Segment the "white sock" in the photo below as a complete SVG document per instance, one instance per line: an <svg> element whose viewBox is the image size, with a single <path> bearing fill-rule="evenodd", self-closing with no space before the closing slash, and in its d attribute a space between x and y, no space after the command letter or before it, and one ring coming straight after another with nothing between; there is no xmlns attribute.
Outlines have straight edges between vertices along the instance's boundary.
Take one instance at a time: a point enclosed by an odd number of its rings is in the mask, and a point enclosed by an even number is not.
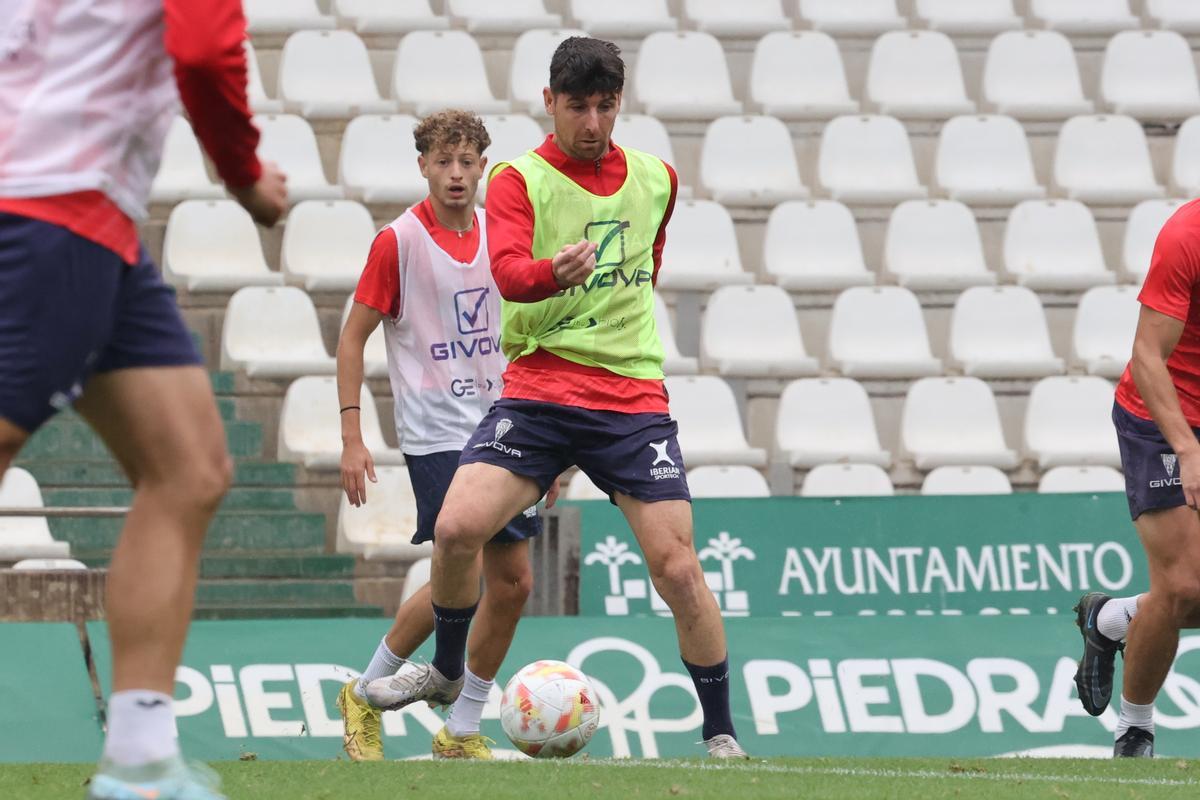
<svg viewBox="0 0 1200 800"><path fill-rule="evenodd" d="M354 689L357 695L362 699L366 700L365 691L366 684L373 680L394 674L400 667L404 663L405 659L392 653L388 647L385 638L379 644L371 660L366 669L362 674Z"/></svg>
<svg viewBox="0 0 1200 800"><path fill-rule="evenodd" d="M1142 595L1135 595L1130 597L1110 599L1101 609L1097 615L1096 626L1099 633L1109 639L1116 641L1123 641L1126 637L1129 625L1131 621L1137 612L1139 601Z"/></svg>
<svg viewBox="0 0 1200 800"><path fill-rule="evenodd" d="M464 685L458 698L452 706L447 722L447 726L451 735L458 737L479 733L482 713L494 681L482 679L473 674L469 668L464 668Z"/></svg>
<svg viewBox="0 0 1200 800"><path fill-rule="evenodd" d="M172 698L163 693L146 690L128 690L113 693L108 699L107 732L104 748L104 758L120 767L136 767L165 760L179 754Z"/></svg>
<svg viewBox="0 0 1200 800"><path fill-rule="evenodd" d="M1119 739L1130 727L1137 727L1153 734L1155 729L1153 719L1153 703L1142 705L1130 703L1122 696L1120 702L1121 709L1115 734L1115 739Z"/></svg>

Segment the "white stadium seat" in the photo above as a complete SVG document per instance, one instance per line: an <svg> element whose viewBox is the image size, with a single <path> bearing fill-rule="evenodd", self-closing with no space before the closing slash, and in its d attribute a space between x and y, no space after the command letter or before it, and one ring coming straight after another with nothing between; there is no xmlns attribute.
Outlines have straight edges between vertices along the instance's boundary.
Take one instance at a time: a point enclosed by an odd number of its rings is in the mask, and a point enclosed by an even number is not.
<svg viewBox="0 0 1200 800"><path fill-rule="evenodd" d="M562 27L561 15L547 12L543 0L505 0L501 3L490 0L446 0L447 13L454 19L464 23L468 32L482 34L517 34L530 29Z"/></svg>
<svg viewBox="0 0 1200 800"><path fill-rule="evenodd" d="M163 274L167 282L176 287L192 291L230 291L247 286L276 286L284 283L283 274L269 270L263 253L258 231L248 212L232 200L189 200L175 205L168 218L163 245Z"/></svg>
<svg viewBox="0 0 1200 800"><path fill-rule="evenodd" d="M661 121L652 116L639 114L621 114L617 118L611 140L621 148L628 147L654 155L674 167L676 162L672 143L668 131Z"/></svg>
<svg viewBox="0 0 1200 800"><path fill-rule="evenodd" d="M743 465L728 466L711 465L701 466L687 472L687 481L692 498L745 498L770 497L770 491L766 480L760 472L751 467Z"/></svg>
<svg viewBox="0 0 1200 800"><path fill-rule="evenodd" d="M1100 93L1109 109L1118 114L1126 114L1141 120L1179 120L1200 112L1200 87L1190 46L1181 34L1170 31L1125 31L1114 36L1107 45L1101 74Z"/></svg>
<svg viewBox="0 0 1200 800"><path fill-rule="evenodd" d="M178 115L172 122L165 139L160 166L151 186L150 202L172 203L187 199L199 199L218 198L224 195L223 189L208 176L200 146L187 120Z"/></svg>
<svg viewBox="0 0 1200 800"><path fill-rule="evenodd" d="M335 18L320 12L317 0L244 0L243 6L247 22L247 29L250 34L284 34L302 30L318 30L335 28Z"/></svg>
<svg viewBox="0 0 1200 800"><path fill-rule="evenodd" d="M1003 247L1005 269L1019 284L1037 290L1077 290L1116 282L1116 276L1106 266L1095 221L1090 210L1077 200L1030 200L1018 204L1009 214L1005 231Z"/></svg>
<svg viewBox="0 0 1200 800"><path fill-rule="evenodd" d="M375 224L369 211L358 202L343 201L303 201L290 210L282 240L280 263L282 271L288 281L302 286L309 291L350 291L356 286L376 231Z"/></svg>
<svg viewBox="0 0 1200 800"><path fill-rule="evenodd" d="M1156 182L1146 138L1141 125L1131 117L1119 115L1086 115L1071 118L1065 122L1059 133L1054 160L1054 183L1065 191L1069 198L1092 204L1131 204L1144 199L1164 196L1165 188Z"/></svg>
<svg viewBox="0 0 1200 800"><path fill-rule="evenodd" d="M960 364L965 375L991 379L1036 378L1061 374L1064 370L1063 360L1056 357L1052 349L1046 316L1038 296L1030 289L1018 286L977 287L964 291L955 302L950 325L950 352L952 360Z"/></svg>
<svg viewBox="0 0 1200 800"><path fill-rule="evenodd" d="M447 108L462 108L482 114L504 113L509 110L509 102L495 98L489 84L480 47L471 35L461 30L416 31L403 36L397 49L392 74L392 93L404 110L414 112L419 118ZM444 68L430 69L430 64L442 64ZM447 53L453 53L453 58L447 60Z"/></svg>
<svg viewBox="0 0 1200 800"><path fill-rule="evenodd" d="M410 540L417 529L417 505L413 488L406 467L380 466L375 471L378 482L366 481L367 502L357 507L351 506L345 492L341 492L337 521L337 552L362 556L366 559L381 558L405 560L427 558L432 551L432 542L413 545Z"/></svg>
<svg viewBox="0 0 1200 800"><path fill-rule="evenodd" d="M760 37L771 32L789 30L792 22L784 13L781 0L740 0L736 3L730 3L726 0L683 0L684 17L698 30L724 37Z"/></svg>
<svg viewBox="0 0 1200 800"><path fill-rule="evenodd" d="M484 154L489 161L485 171L485 180L481 181L478 188L478 202L482 203L486 197L487 175L497 164L509 162L542 144L545 138L544 132L535 120L523 114L511 114L507 115L484 115L482 119L492 143Z"/></svg>
<svg viewBox="0 0 1200 800"><path fill-rule="evenodd" d="M1094 110L1093 103L1084 97L1078 64L1070 41L1062 34L1052 31L1025 30L1005 32L995 37L988 48L983 75L983 97L998 113L1024 120L1057 120L1080 114L1088 114Z"/></svg>
<svg viewBox="0 0 1200 800"><path fill-rule="evenodd" d="M1119 467L1120 460L1116 436L1111 419L1114 391L1111 382L1096 376L1059 376L1045 378L1034 385L1027 404L1024 428L1025 450L1038 462L1038 468L1044 470L1057 466L1098 464Z"/></svg>
<svg viewBox="0 0 1200 800"><path fill-rule="evenodd" d="M857 113L860 105L850 96L843 62L835 40L827 34L817 31L781 31L765 35L755 47L750 76L749 90L751 101L759 105L764 113L784 119L827 119L839 115Z"/></svg>
<svg viewBox="0 0 1200 800"><path fill-rule="evenodd" d="M335 376L306 376L293 381L287 389L280 414L277 459L284 462L297 463L314 470L339 470L342 450L341 427L337 412L339 405ZM382 465L400 465L404 463L402 451L387 446L384 440L376 407L368 389L363 385L360 396L362 440L371 454L377 469Z"/></svg>
<svg viewBox="0 0 1200 800"><path fill-rule="evenodd" d="M11 569L18 570L48 571L69 570L87 570L88 566L82 562L72 558L25 558L12 565Z"/></svg>
<svg viewBox="0 0 1200 800"><path fill-rule="evenodd" d="M549 67L553 54L562 41L572 36L587 36L582 29L535 29L526 31L517 38L512 47L508 86L509 97L515 110L535 116L545 116L543 89L549 86Z"/></svg>
<svg viewBox="0 0 1200 800"><path fill-rule="evenodd" d="M227 371L243 370L251 377L276 378L293 378L309 375L335 374L336 362L325 349L315 306L305 291L296 287L246 287L237 291L231 296L225 311L221 340L220 369Z"/></svg>
<svg viewBox="0 0 1200 800"><path fill-rule="evenodd" d="M377 378L389 378L388 358L385 337L386 326L382 321L368 337L364 350L364 369L366 377ZM343 330L355 301L352 294L345 303L339 326L339 331Z"/></svg>
<svg viewBox="0 0 1200 800"><path fill-rule="evenodd" d="M254 48L248 38L244 43L247 60L247 93L250 106L253 112L257 114L271 114L282 113L284 109L282 101L269 98L265 89L257 56Z"/></svg>
<svg viewBox="0 0 1200 800"><path fill-rule="evenodd" d="M1006 446L995 399L987 383L974 377L948 377L944 378L926 378L916 381L908 390L902 413L900 437L902 450L911 455L917 469L926 470L941 466L959 466L984 465L1008 469L1018 464L1017 453Z"/></svg>
<svg viewBox="0 0 1200 800"><path fill-rule="evenodd" d="M821 137L818 165L819 182L833 199L849 203L872 204L893 204L906 199L924 198L928 190L919 183L908 134L903 124L893 117L872 115L850 115L835 118L825 126Z"/></svg>
<svg viewBox="0 0 1200 800"><path fill-rule="evenodd" d="M766 454L762 449L749 447L733 392L725 381L715 376L672 376L665 379L665 386L671 400L671 412L679 427L678 442L688 468L710 464L761 467L766 465Z"/></svg>
<svg viewBox="0 0 1200 800"><path fill-rule="evenodd" d="M1008 477L998 468L990 466L944 466L933 469L922 482L921 495L996 495L1011 494L1013 490Z"/></svg>
<svg viewBox="0 0 1200 800"><path fill-rule="evenodd" d="M800 497L825 497L892 496L895 492L889 476L881 467L873 464L820 464L807 473L802 484Z"/></svg>
<svg viewBox="0 0 1200 800"><path fill-rule="evenodd" d="M566 486L563 498L569 500L609 500L608 495L598 488L582 470L577 470Z"/></svg>
<svg viewBox="0 0 1200 800"><path fill-rule="evenodd" d="M1074 35L1102 35L1139 27L1139 19L1131 13L1128 0L1030 0L1030 15L1033 21L1047 28Z"/></svg>
<svg viewBox="0 0 1200 800"><path fill-rule="evenodd" d="M700 183L714 200L728 206L773 206L783 201L808 197L808 189L802 185L791 134L782 121L770 116L728 116L719 118L709 124L704 139L700 159Z"/></svg>
<svg viewBox="0 0 1200 800"><path fill-rule="evenodd" d="M864 463L890 467L892 455L881 448L870 400L864 387L856 381L848 378L807 378L794 381L786 386L780 399L775 425L775 446L791 466L808 468L824 463L843 462Z"/></svg>
<svg viewBox="0 0 1200 800"><path fill-rule="evenodd" d="M807 354L802 339L796 312L790 296L784 289L776 286L729 286L717 289L710 297L701 323L700 351L701 361L707 371L715 371L720 375L742 377L796 377L817 374L819 367L818 361Z"/></svg>
<svg viewBox="0 0 1200 800"><path fill-rule="evenodd" d="M845 376L856 378L907 378L941 374L941 360L932 357L926 327L918 300L912 292L902 287L855 287L843 291L834 302L828 334L829 361Z"/></svg>
<svg viewBox="0 0 1200 800"><path fill-rule="evenodd" d="M982 35L1023 28L1023 19L1015 13L1013 0L915 0L915 10L917 18L925 22L930 29L956 35Z"/></svg>
<svg viewBox="0 0 1200 800"><path fill-rule="evenodd" d="M15 561L34 558L67 558L70 554L69 542L57 541L53 538L46 517L0 517L0 561ZM44 504L40 488L34 476L23 468L10 466L0 480L0 508L43 508Z"/></svg>
<svg viewBox="0 0 1200 800"><path fill-rule="evenodd" d="M1075 361L1083 364L1088 373L1111 379L1119 379L1131 357L1133 341L1141 306L1137 299L1139 289L1135 285L1096 287L1081 295L1076 311L1072 336L1072 349Z"/></svg>
<svg viewBox="0 0 1200 800"><path fill-rule="evenodd" d="M935 182L949 198L972 204L1011 204L1024 200L1044 197L1047 191L1037 182L1028 141L1023 126L1012 117L1000 115L966 115L950 119L943 127L939 136L935 167Z"/></svg>
<svg viewBox="0 0 1200 800"><path fill-rule="evenodd" d="M1185 196L1190 197L1200 196L1200 116L1188 118L1179 129L1175 138L1175 147L1172 163L1171 184Z"/></svg>
<svg viewBox="0 0 1200 800"><path fill-rule="evenodd" d="M1103 466L1061 466L1050 469L1043 474L1037 489L1038 493L1077 493L1122 492L1126 490L1125 479L1121 472L1114 468Z"/></svg>
<svg viewBox="0 0 1200 800"><path fill-rule="evenodd" d="M854 286L873 285L876 276L866 268L854 216L846 206L836 201L818 200L814 201L791 201L775 206L768 218L763 248L763 259L766 272L778 285L790 290L840 290Z"/></svg>
<svg viewBox="0 0 1200 800"><path fill-rule="evenodd" d="M690 32L661 32L650 34L642 43L634 70L633 83L634 93L647 114L663 119L713 119L720 116L743 113L742 104L734 99L727 62L721 44L710 33Z"/></svg>
<svg viewBox="0 0 1200 800"><path fill-rule="evenodd" d="M799 0L799 16L817 30L840 36L870 36L905 28L908 22L899 14L895 0Z"/></svg>
<svg viewBox="0 0 1200 800"><path fill-rule="evenodd" d="M877 106L879 113L898 117L939 119L973 112L976 106L967 97L958 55L953 43L946 34L934 31L909 30L886 33L877 39L871 51L866 82L866 98Z"/></svg>
<svg viewBox="0 0 1200 800"><path fill-rule="evenodd" d="M284 45L280 58L278 78L278 94L287 111L298 113L309 119L326 118L345 118L364 113L386 113L395 111L396 102L383 99L377 87L366 46L356 34L348 31L301 31L291 35Z"/></svg>
<svg viewBox="0 0 1200 800"><path fill-rule="evenodd" d="M698 373L698 360L693 357L685 357L681 355L677 345L669 312L665 302L660 295L655 293L655 311L656 327L664 352L663 371L669 375L691 375Z"/></svg>
<svg viewBox="0 0 1200 800"><path fill-rule="evenodd" d="M261 133L258 152L261 159L274 162L286 173L288 195L291 202L308 199L335 199L344 196L341 187L332 185L328 182L322 164L314 131L307 121L296 115L285 114L281 115L261 115L253 118Z"/></svg>
<svg viewBox="0 0 1200 800"><path fill-rule="evenodd" d="M753 276L743 270L733 221L728 211L720 203L704 200L685 200L676 203L670 223L670 233L664 247L661 269L658 276L657 287L667 290L711 290L724 285L753 283Z"/></svg>
<svg viewBox="0 0 1200 800"><path fill-rule="evenodd" d="M413 143L413 130L419 121L410 115L369 115L355 118L347 125L342 138L339 165L339 182L350 196L368 203L417 203L428 193L428 184L419 169L417 152Z"/></svg>
<svg viewBox="0 0 1200 800"><path fill-rule="evenodd" d="M411 564L406 572L400 598L400 604L404 603L421 589L429 583L431 575L432 557L425 557L419 559Z"/></svg>
<svg viewBox="0 0 1200 800"><path fill-rule="evenodd" d="M449 18L433 13L429 0L333 0L333 10L337 17L361 34L403 34L416 30L435 30L449 28Z"/></svg>
<svg viewBox="0 0 1200 800"><path fill-rule="evenodd" d="M677 21L671 14L666 0L570 0L571 15L578 25L594 36L602 38L640 38L659 31L671 31L677 29Z"/></svg>
<svg viewBox="0 0 1200 800"><path fill-rule="evenodd" d="M1176 31L1185 34L1193 34L1200 33L1200 5L1191 0L1145 0L1145 11L1148 17L1159 27Z"/></svg>
<svg viewBox="0 0 1200 800"><path fill-rule="evenodd" d="M883 268L896 278L900 285L916 290L953 290L973 286L993 285L997 276L988 270L978 227L973 212L962 203L950 200L908 200L893 208L888 224L883 253Z"/></svg>
<svg viewBox="0 0 1200 800"><path fill-rule="evenodd" d="M1149 269L1154 246L1159 233L1167 221L1186 201L1177 199L1154 199L1141 202L1132 209L1126 223L1122 252L1122 267L1126 275L1136 283L1141 284Z"/></svg>

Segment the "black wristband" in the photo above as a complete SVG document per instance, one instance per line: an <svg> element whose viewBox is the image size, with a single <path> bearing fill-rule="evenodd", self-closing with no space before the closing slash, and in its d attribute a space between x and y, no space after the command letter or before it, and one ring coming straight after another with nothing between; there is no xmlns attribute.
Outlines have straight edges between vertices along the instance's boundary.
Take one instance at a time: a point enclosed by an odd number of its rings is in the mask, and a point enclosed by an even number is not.
<svg viewBox="0 0 1200 800"><path fill-rule="evenodd" d="M343 413L349 410L361 410L359 405L349 405L341 408L339 413Z"/></svg>

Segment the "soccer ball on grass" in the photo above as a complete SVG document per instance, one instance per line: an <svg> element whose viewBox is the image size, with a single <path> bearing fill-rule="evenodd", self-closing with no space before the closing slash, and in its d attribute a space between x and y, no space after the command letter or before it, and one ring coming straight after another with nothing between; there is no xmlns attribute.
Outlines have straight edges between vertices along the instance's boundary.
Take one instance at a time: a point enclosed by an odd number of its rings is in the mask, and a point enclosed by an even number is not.
<svg viewBox="0 0 1200 800"><path fill-rule="evenodd" d="M539 660L522 668L508 683L502 695L500 719L504 732L516 747L524 753L534 758L567 758L581 750L591 738L600 723L595 691L589 680L581 671L562 661Z"/></svg>

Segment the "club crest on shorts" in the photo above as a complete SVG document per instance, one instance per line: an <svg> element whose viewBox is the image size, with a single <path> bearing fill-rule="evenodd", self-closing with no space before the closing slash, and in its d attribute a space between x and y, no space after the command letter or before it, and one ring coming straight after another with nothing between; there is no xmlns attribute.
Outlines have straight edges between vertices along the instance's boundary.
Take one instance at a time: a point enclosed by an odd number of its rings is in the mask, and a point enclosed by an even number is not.
<svg viewBox="0 0 1200 800"><path fill-rule="evenodd" d="M1161 454L1160 456L1164 470L1169 477L1173 477L1174 476L1177 463L1177 456L1173 453L1168 454Z"/></svg>
<svg viewBox="0 0 1200 800"><path fill-rule="evenodd" d="M498 442L513 428L513 424L511 420L507 418L502 418L495 424L494 440Z"/></svg>

